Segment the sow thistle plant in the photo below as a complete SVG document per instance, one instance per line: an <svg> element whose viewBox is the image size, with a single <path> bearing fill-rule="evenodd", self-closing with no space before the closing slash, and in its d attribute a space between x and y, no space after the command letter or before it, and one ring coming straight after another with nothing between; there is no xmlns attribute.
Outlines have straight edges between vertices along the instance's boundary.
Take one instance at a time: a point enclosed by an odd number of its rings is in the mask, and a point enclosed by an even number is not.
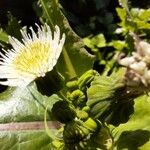
<svg viewBox="0 0 150 150"><path fill-rule="evenodd" d="M50 28L46 23L45 25L41 27L37 25L38 31L36 34L32 27L30 28L31 34L28 34L26 30L21 30L22 38L23 36L22 42L13 37L9 37L9 41L13 48L9 50L4 50L2 51L6 54L0 53L2 57L0 63L0 78L2 79L6 78L8 80L6 81L1 81L0 84L10 86L14 86L25 87L37 78L45 76L47 72L50 72L56 64L59 57L62 51L65 40L65 34L63 34L61 39L60 31L59 27L55 25L55 30L53 35Z"/></svg>
<svg viewBox="0 0 150 150"><path fill-rule="evenodd" d="M109 52L105 52L112 57L105 56L97 57L98 61L108 61L108 63L104 63L105 70L100 73L93 69L94 57L84 49L82 41L72 30L59 8L59 2L55 0L39 0L39 4L38 9L41 9L38 14L42 22L48 22L41 26L36 24L37 32L30 26L29 34L26 29L21 29L22 40L9 35L9 43L12 49L5 48L1 50L0 67L0 84L12 87L16 87L16 92L12 93L6 98L6 102L18 98L19 107L13 106L12 111L16 112L21 109L25 108L16 114L10 119L4 118L4 123L10 120L15 122L16 115L19 116L17 121L34 121L30 119L42 122L45 126L42 130L42 132L36 129L29 134L23 131L27 135L19 136L21 131L16 133L18 140L13 146L14 149L26 150L30 149L55 150L110 150L137 149L146 143L149 139L149 126L143 126L142 122L138 115L148 114L148 116L145 120L149 122L149 102L144 99L139 102L135 99L143 94L145 89L148 90L150 83L150 44L146 41L139 38L132 30L132 19L130 18L130 9L128 9L127 1L119 0L122 4L123 8L118 9L118 13L121 18L121 23L123 36L129 36L133 38L136 51L129 56L119 59L119 63L115 60L112 61L114 53ZM94 50L96 47L96 54L100 56L100 48L113 46L113 40L109 45L105 39L104 35L100 34L94 38L86 40L88 47ZM121 42L117 38L118 35L114 32L116 39L114 48L119 46L120 51L127 48L130 44L125 41ZM54 129L48 126L48 121L54 121L59 122L59 126ZM36 112L34 109L32 114L28 113L29 107L24 105L29 102L28 106L36 104ZM22 88L28 91L27 97L23 97ZM62 80L55 80L60 77L63 77L63 85L59 86ZM26 102L20 108L21 100ZM27 115L22 117L22 112L26 111ZM2 145L2 149L10 149L6 146ZM28 136L36 133L39 133L38 136ZM134 23L140 23L135 18ZM148 16L148 11L145 11L146 16ZM12 133L8 133L10 139ZM59 60L59 58L62 51L62 56ZM43 115L37 118L40 113ZM48 80L54 80L50 83ZM21 91L19 96L17 92ZM0 141L0 147L3 142ZM144 111L147 106L148 110ZM32 85L35 81L36 85ZM31 139L31 144L29 144Z"/></svg>

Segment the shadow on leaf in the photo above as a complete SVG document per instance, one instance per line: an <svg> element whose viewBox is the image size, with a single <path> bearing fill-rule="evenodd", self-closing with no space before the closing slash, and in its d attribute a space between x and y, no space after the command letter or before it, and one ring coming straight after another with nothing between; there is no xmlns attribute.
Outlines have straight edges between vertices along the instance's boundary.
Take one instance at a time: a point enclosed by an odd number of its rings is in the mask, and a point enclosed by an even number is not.
<svg viewBox="0 0 150 150"><path fill-rule="evenodd" d="M139 147L146 143L150 138L150 132L146 130L142 130L138 129L140 130L130 131L126 131L121 134L118 140L117 145L117 150L127 149L128 150L138 150L138 146Z"/></svg>

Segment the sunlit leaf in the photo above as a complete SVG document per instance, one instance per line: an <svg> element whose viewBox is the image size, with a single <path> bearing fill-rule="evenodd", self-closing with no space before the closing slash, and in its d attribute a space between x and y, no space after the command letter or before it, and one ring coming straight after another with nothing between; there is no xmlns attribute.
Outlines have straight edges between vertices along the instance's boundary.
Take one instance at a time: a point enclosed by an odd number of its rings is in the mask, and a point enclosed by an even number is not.
<svg viewBox="0 0 150 150"><path fill-rule="evenodd" d="M4 32L1 28L0 30L0 41L7 43L8 43L8 36L6 32Z"/></svg>
<svg viewBox="0 0 150 150"><path fill-rule="evenodd" d="M95 118L99 118L100 120L104 120L115 125L116 125L122 122L126 122L129 118L129 116L132 112L133 114L133 101L130 100L133 99L132 96L128 95L127 97L125 90L125 85L123 81L123 76L124 72L125 71L121 70L117 73L112 74L114 75L108 76L104 76L106 75L100 76L96 76L90 87L87 92L88 99L87 104L90 108L90 114ZM117 114L117 118L116 116Z"/></svg>
<svg viewBox="0 0 150 150"><path fill-rule="evenodd" d="M130 117L129 121L128 122L124 124L120 124L117 128L114 128L112 132L116 143L116 146L117 150L129 149L133 149L148 150L149 148L150 142L150 123L149 125L150 119L150 103L149 99L147 95L144 95L134 100L135 102L134 108L134 112Z"/></svg>
<svg viewBox="0 0 150 150"><path fill-rule="evenodd" d="M54 103L60 99L60 98L55 95L54 95L50 97L43 96L38 92L37 92L35 88L29 88L29 87L25 89L15 88L17 89L12 89L12 88L7 90L3 93L0 94L0 123L11 122L31 121L40 121L44 120L44 112L47 105L50 105L51 107L49 109L53 106Z"/></svg>
<svg viewBox="0 0 150 150"><path fill-rule="evenodd" d="M3 150L35 150L50 150L50 147L51 141L47 134L46 134L44 130L29 130L27 131L0 131L1 132L0 137L0 148Z"/></svg>

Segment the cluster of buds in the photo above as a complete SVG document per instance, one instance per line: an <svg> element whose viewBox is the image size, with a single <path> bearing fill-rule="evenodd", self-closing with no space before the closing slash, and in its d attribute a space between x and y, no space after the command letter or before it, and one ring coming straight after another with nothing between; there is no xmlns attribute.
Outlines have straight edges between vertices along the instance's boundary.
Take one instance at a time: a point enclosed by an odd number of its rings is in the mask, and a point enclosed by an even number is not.
<svg viewBox="0 0 150 150"><path fill-rule="evenodd" d="M137 85L135 86L141 85L145 85L143 86L148 87L150 84L150 44L147 42L139 39L139 38L136 34L132 33L131 34L132 38L133 36L134 42L134 43L136 51L132 53L132 56L123 58L119 60L119 64L123 65L123 66L127 67L126 77L127 83L128 85L132 86Z"/></svg>

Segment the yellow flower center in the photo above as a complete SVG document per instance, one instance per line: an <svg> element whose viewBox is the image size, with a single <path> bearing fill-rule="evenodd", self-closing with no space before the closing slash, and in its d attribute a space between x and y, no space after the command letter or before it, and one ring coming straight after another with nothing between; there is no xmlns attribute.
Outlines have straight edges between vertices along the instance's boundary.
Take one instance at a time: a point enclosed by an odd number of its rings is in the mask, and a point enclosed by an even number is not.
<svg viewBox="0 0 150 150"><path fill-rule="evenodd" d="M38 41L34 41L36 42L30 42L32 43L27 45L22 49L20 51L15 58L13 62L13 64L18 71L25 72L33 74L37 76L44 76L48 69L48 62L50 55L51 49L50 44L45 42L45 43Z"/></svg>

